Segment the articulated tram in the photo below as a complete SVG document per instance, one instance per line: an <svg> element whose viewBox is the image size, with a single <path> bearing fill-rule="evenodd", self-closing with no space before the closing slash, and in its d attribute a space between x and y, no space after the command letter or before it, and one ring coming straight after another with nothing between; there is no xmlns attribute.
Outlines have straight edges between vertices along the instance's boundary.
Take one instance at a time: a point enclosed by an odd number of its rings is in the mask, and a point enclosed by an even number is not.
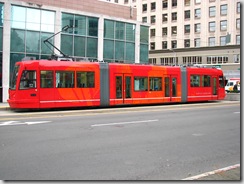
<svg viewBox="0 0 244 184"><path fill-rule="evenodd" d="M225 82L222 70L211 68L188 67L174 66L165 66L132 64L111 63L97 62L77 62L49 60L30 60L30 61L16 62L13 74L11 77L8 102L11 108L16 109L39 109L52 108L75 107L86 107L90 106L103 107L121 105L153 104L174 103L182 103L198 101L210 101L221 100L225 98Z"/></svg>

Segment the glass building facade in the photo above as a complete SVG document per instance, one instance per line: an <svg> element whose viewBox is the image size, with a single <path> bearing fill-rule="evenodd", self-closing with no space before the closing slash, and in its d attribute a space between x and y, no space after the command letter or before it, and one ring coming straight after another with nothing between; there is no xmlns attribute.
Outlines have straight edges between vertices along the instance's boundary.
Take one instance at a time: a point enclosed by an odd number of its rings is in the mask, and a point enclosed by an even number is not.
<svg viewBox="0 0 244 184"><path fill-rule="evenodd" d="M109 16L92 13L79 13L79 11L73 11L52 7L49 9L43 9L40 4L15 2L4 0L4 2L0 2L0 90L0 101L7 102L8 94L9 79L13 71L16 62L28 59L48 59L53 54L59 54L52 45L43 42L48 38L51 43L65 54L72 57L86 58L89 60L96 60L108 62L141 63L148 63L148 27L134 20L123 19L114 17L114 20ZM61 29L68 25L70 29ZM52 36L60 31L56 36ZM6 14L7 18L3 19ZM5 10L8 13L4 14ZM1 59L4 58L4 63Z"/></svg>

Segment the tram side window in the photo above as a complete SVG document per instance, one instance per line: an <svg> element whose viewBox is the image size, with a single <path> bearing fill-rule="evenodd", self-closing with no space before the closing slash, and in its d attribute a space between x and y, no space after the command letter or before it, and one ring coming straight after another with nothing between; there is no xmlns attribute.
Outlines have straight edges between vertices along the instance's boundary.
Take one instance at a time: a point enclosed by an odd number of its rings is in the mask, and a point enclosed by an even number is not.
<svg viewBox="0 0 244 184"><path fill-rule="evenodd" d="M134 90L137 91L147 91L148 89L148 78L146 77L134 77Z"/></svg>
<svg viewBox="0 0 244 184"><path fill-rule="evenodd" d="M53 88L53 71L41 71L40 74L41 75L40 78L40 84L41 88Z"/></svg>
<svg viewBox="0 0 244 184"><path fill-rule="evenodd" d="M198 75L191 75L190 78L190 83L191 87L200 87L200 76Z"/></svg>
<svg viewBox="0 0 244 184"><path fill-rule="evenodd" d="M202 78L202 86L205 87L210 87L211 85L211 77L208 75L203 75Z"/></svg>
<svg viewBox="0 0 244 184"><path fill-rule="evenodd" d="M20 85L20 89L25 89L36 88L36 71L30 70L24 70L21 76Z"/></svg>
<svg viewBox="0 0 244 184"><path fill-rule="evenodd" d="M57 71L56 74L56 87L59 88L73 88L74 86L74 72L72 71Z"/></svg>
<svg viewBox="0 0 244 184"><path fill-rule="evenodd" d="M225 81L223 76L219 76L219 86L222 88L226 87L225 86Z"/></svg>
<svg viewBox="0 0 244 184"><path fill-rule="evenodd" d="M95 72L77 72L77 88L94 88L95 86Z"/></svg>
<svg viewBox="0 0 244 184"><path fill-rule="evenodd" d="M162 91L162 78L160 77L150 77L149 80L150 91Z"/></svg>

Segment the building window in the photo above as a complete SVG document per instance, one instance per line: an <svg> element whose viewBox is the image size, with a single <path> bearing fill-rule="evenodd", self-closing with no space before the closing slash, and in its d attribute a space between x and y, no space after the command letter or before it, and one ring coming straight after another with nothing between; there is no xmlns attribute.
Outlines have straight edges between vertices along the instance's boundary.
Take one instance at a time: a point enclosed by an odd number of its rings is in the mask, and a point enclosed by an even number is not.
<svg viewBox="0 0 244 184"><path fill-rule="evenodd" d="M111 20L106 20L105 18L104 23L104 43L103 48L104 46L103 54L104 60L108 62L121 61L127 61L132 62L135 58L135 31L134 29L135 25L133 24L115 21Z"/></svg>
<svg viewBox="0 0 244 184"><path fill-rule="evenodd" d="M210 7L209 8L209 17L215 17L216 15L216 7L214 6Z"/></svg>
<svg viewBox="0 0 244 184"><path fill-rule="evenodd" d="M226 5L221 5L220 10L220 15L227 15L227 5L225 4Z"/></svg>
<svg viewBox="0 0 244 184"><path fill-rule="evenodd" d="M171 47L173 48L177 48L177 41L176 40L172 40L171 43Z"/></svg>
<svg viewBox="0 0 244 184"><path fill-rule="evenodd" d="M177 12L173 12L175 13L172 13L172 21L177 21Z"/></svg>
<svg viewBox="0 0 244 184"><path fill-rule="evenodd" d="M151 42L150 45L150 50L155 50L155 42Z"/></svg>
<svg viewBox="0 0 244 184"><path fill-rule="evenodd" d="M164 9L168 7L168 0L163 0L162 5L163 10Z"/></svg>
<svg viewBox="0 0 244 184"><path fill-rule="evenodd" d="M185 4L184 2L185 6L189 6L190 4L190 0L185 0Z"/></svg>
<svg viewBox="0 0 244 184"><path fill-rule="evenodd" d="M162 28L162 34L163 36L167 36L168 35L168 31L167 27L163 27L165 28Z"/></svg>
<svg viewBox="0 0 244 184"><path fill-rule="evenodd" d="M155 66L156 62L156 58L150 58L149 60L149 64L154 64Z"/></svg>
<svg viewBox="0 0 244 184"><path fill-rule="evenodd" d="M142 12L147 12L147 4L143 4L142 6L143 6L142 10L144 11Z"/></svg>
<svg viewBox="0 0 244 184"><path fill-rule="evenodd" d="M220 46L225 46L226 44L226 36L221 36L220 39Z"/></svg>
<svg viewBox="0 0 244 184"><path fill-rule="evenodd" d="M163 22L167 22L168 20L168 14L163 14L162 17Z"/></svg>
<svg viewBox="0 0 244 184"><path fill-rule="evenodd" d="M216 27L215 22L209 22L209 32L215 32Z"/></svg>
<svg viewBox="0 0 244 184"><path fill-rule="evenodd" d="M185 34L190 33L190 25L185 25L184 28L184 32Z"/></svg>
<svg viewBox="0 0 244 184"><path fill-rule="evenodd" d="M196 38L195 40L194 38L194 47L200 47L201 43L200 38Z"/></svg>
<svg viewBox="0 0 244 184"><path fill-rule="evenodd" d="M194 32L196 33L200 33L201 31L201 25L202 24L198 23L194 25Z"/></svg>
<svg viewBox="0 0 244 184"><path fill-rule="evenodd" d="M150 32L150 37L155 37L155 29L151 29Z"/></svg>
<svg viewBox="0 0 244 184"><path fill-rule="evenodd" d="M184 13L184 18L186 19L190 19L190 10L186 10Z"/></svg>
<svg viewBox="0 0 244 184"><path fill-rule="evenodd" d="M184 47L186 48L190 47L190 39L185 39L184 42Z"/></svg>
<svg viewBox="0 0 244 184"><path fill-rule="evenodd" d="M140 59L139 57L140 63L148 63L148 56L149 40L149 28L146 26L142 26L141 24L140 29ZM133 52L132 50L131 53Z"/></svg>
<svg viewBox="0 0 244 184"><path fill-rule="evenodd" d="M240 35L237 35L236 38L236 44L239 45L240 45Z"/></svg>
<svg viewBox="0 0 244 184"><path fill-rule="evenodd" d="M240 56L241 55L237 54L233 56L234 58L233 59L234 63L240 63Z"/></svg>
<svg viewBox="0 0 244 184"><path fill-rule="evenodd" d="M201 0L195 0L195 4L200 4L201 2Z"/></svg>
<svg viewBox="0 0 244 184"><path fill-rule="evenodd" d="M215 46L215 37L210 37L209 40L209 46Z"/></svg>
<svg viewBox="0 0 244 184"><path fill-rule="evenodd" d="M155 11L156 9L156 2L152 2L154 3L151 3L151 11Z"/></svg>
<svg viewBox="0 0 244 184"><path fill-rule="evenodd" d="M240 29L240 19L236 19L236 28L239 29Z"/></svg>
<svg viewBox="0 0 244 184"><path fill-rule="evenodd" d="M12 70L15 62L20 61L25 57L32 57L36 59L48 58L52 54L53 50L48 48L43 42L47 38L52 36L54 32L55 22L55 12L39 9L30 8L17 6L12 6L11 17L11 28L10 51L10 70ZM2 13L0 17L0 26L3 26L3 10L2 8L0 14ZM2 34L2 27L0 27L0 32L1 30L0 37ZM50 39L50 42L53 43L53 39ZM1 36L0 40L2 40ZM2 44L1 49L2 51Z"/></svg>
<svg viewBox="0 0 244 184"><path fill-rule="evenodd" d="M177 35L177 26L172 26L171 29L171 35Z"/></svg>
<svg viewBox="0 0 244 184"><path fill-rule="evenodd" d="M167 49L168 48L167 45L167 41L163 41L162 44L162 49Z"/></svg>
<svg viewBox="0 0 244 184"><path fill-rule="evenodd" d="M142 20L143 23L147 23L147 17L143 17Z"/></svg>
<svg viewBox="0 0 244 184"><path fill-rule="evenodd" d="M177 0L172 0L172 7L177 7Z"/></svg>
<svg viewBox="0 0 244 184"><path fill-rule="evenodd" d="M200 9L195 9L195 18L201 18L201 9L199 8Z"/></svg>
<svg viewBox="0 0 244 184"><path fill-rule="evenodd" d="M240 13L240 2L237 2L237 10L236 8L237 13Z"/></svg>
<svg viewBox="0 0 244 184"><path fill-rule="evenodd" d="M151 24L155 24L156 20L156 16L154 15L155 16L151 16Z"/></svg>
<svg viewBox="0 0 244 184"><path fill-rule="evenodd" d="M224 21L220 21L220 30L222 31L226 31L227 29L227 20L222 20Z"/></svg>

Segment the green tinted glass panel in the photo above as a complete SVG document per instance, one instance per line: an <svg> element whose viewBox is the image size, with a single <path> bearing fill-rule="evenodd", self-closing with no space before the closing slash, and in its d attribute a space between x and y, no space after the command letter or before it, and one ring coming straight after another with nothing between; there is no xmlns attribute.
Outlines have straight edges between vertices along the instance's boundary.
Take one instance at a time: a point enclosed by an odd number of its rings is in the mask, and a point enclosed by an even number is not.
<svg viewBox="0 0 244 184"><path fill-rule="evenodd" d="M73 36L67 35L62 35L61 38L61 51L67 55L68 55L72 56L73 54L73 49L72 44L73 46L72 42L73 44Z"/></svg>
<svg viewBox="0 0 244 184"><path fill-rule="evenodd" d="M105 20L104 23L104 38L114 39L114 21L109 20Z"/></svg>
<svg viewBox="0 0 244 184"><path fill-rule="evenodd" d="M70 14L63 13L62 16L62 27L69 25L69 26L73 27L74 25L74 15ZM65 30L62 32L69 33L73 33L73 29L71 28L66 30Z"/></svg>
<svg viewBox="0 0 244 184"><path fill-rule="evenodd" d="M40 42L40 33L38 32L27 31L26 34L26 52L31 53L39 53L40 44L39 40Z"/></svg>
<svg viewBox="0 0 244 184"><path fill-rule="evenodd" d="M135 61L135 44L133 43L126 43L126 56L125 60L130 61Z"/></svg>
<svg viewBox="0 0 244 184"><path fill-rule="evenodd" d="M97 39L95 38L87 38L87 57L97 58Z"/></svg>
<svg viewBox="0 0 244 184"><path fill-rule="evenodd" d="M116 22L115 33L115 39L124 40L125 38L125 23L121 22Z"/></svg>
<svg viewBox="0 0 244 184"><path fill-rule="evenodd" d="M104 58L109 59L114 59L114 41L108 40L104 40Z"/></svg>
<svg viewBox="0 0 244 184"><path fill-rule="evenodd" d="M97 18L93 18L89 17L88 20L88 36L93 36L97 37L98 35L98 19Z"/></svg>
<svg viewBox="0 0 244 184"><path fill-rule="evenodd" d="M140 42L143 43L148 43L149 36L149 32L148 27L142 26L140 26Z"/></svg>
<svg viewBox="0 0 244 184"><path fill-rule="evenodd" d="M86 35L86 18L85 16L75 15L75 23L74 34L82 35Z"/></svg>
<svg viewBox="0 0 244 184"><path fill-rule="evenodd" d="M4 11L3 13L4 9L3 5L4 4L0 3L0 26L3 26L3 17Z"/></svg>
<svg viewBox="0 0 244 184"><path fill-rule="evenodd" d="M134 42L135 40L135 25L131 24L126 24L126 39L127 41L131 41Z"/></svg>
<svg viewBox="0 0 244 184"><path fill-rule="evenodd" d="M21 30L17 30L13 29L11 31L11 41L10 50L13 52L24 52L25 50L25 32Z"/></svg>
<svg viewBox="0 0 244 184"><path fill-rule="evenodd" d="M53 47L48 44L49 43L45 44L44 41L44 40L50 37L51 36L53 35L51 34L45 33L41 33L41 53L44 54L49 54L53 53ZM55 43L53 43L53 39L52 37L49 41L53 44Z"/></svg>
<svg viewBox="0 0 244 184"><path fill-rule="evenodd" d="M10 54L10 72L13 72L15 63L22 60L25 56L24 54Z"/></svg>
<svg viewBox="0 0 244 184"><path fill-rule="evenodd" d="M74 55L77 56L85 56L85 42L86 38L85 37L75 36L74 41Z"/></svg>
<svg viewBox="0 0 244 184"><path fill-rule="evenodd" d="M140 44L140 63L148 63L148 45L146 44Z"/></svg>
<svg viewBox="0 0 244 184"><path fill-rule="evenodd" d="M115 59L120 61L124 61L124 49L125 45L124 42L118 41L116 41L115 44Z"/></svg>
<svg viewBox="0 0 244 184"><path fill-rule="evenodd" d="M2 47L3 37L3 29L4 28L0 27L0 51L2 51Z"/></svg>
<svg viewBox="0 0 244 184"><path fill-rule="evenodd" d="M37 9L27 8L26 15L26 29L29 30L39 31L40 30L41 22L40 24L41 18L41 11Z"/></svg>

